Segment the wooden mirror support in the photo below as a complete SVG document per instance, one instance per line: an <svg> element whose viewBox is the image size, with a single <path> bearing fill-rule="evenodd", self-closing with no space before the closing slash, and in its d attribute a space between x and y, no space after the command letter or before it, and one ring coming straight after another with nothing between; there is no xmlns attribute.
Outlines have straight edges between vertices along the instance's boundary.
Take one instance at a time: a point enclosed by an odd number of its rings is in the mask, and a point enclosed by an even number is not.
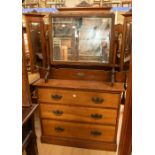
<svg viewBox="0 0 155 155"><path fill-rule="evenodd" d="M113 60L114 64L116 64L120 66L120 59L121 55L120 57L121 53L122 42L123 30L123 25L122 24L118 24L114 26L115 35L114 44L114 53Z"/></svg>

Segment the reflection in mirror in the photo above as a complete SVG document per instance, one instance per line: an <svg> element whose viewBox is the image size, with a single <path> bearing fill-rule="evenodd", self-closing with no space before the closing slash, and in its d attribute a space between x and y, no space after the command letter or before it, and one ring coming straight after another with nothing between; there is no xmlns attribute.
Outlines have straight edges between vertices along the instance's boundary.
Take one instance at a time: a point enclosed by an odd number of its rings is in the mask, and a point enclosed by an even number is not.
<svg viewBox="0 0 155 155"><path fill-rule="evenodd" d="M56 61L72 61L77 62L75 61L82 62L96 62L109 63L110 43L111 34L112 22L111 18L103 18L98 17L94 18L90 17L76 17L72 18L72 17L68 18L56 17L58 18L53 18L52 22L53 24L53 60Z"/></svg>
<svg viewBox="0 0 155 155"><path fill-rule="evenodd" d="M33 56L34 54L33 60L34 58L33 63L34 61L36 66L40 66L41 68L43 61L43 57L42 53L41 40L40 24L40 23L35 22L31 22L29 26L30 28L30 35L32 46Z"/></svg>

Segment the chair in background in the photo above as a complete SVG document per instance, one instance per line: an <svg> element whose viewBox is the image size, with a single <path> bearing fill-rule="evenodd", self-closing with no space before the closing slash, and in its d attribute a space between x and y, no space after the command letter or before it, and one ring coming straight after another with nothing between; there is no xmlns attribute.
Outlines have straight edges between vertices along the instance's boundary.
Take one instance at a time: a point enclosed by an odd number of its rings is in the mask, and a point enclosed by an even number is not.
<svg viewBox="0 0 155 155"><path fill-rule="evenodd" d="M118 7L122 5L122 0L112 0L111 4L112 2L112 7Z"/></svg>
<svg viewBox="0 0 155 155"><path fill-rule="evenodd" d="M83 0L78 4L77 3L76 7L92 7L92 4L90 4L89 0Z"/></svg>
<svg viewBox="0 0 155 155"><path fill-rule="evenodd" d="M122 7L128 7L132 6L132 0L122 0L122 1L121 5L122 3Z"/></svg>
<svg viewBox="0 0 155 155"><path fill-rule="evenodd" d="M96 5L100 7L101 5L101 0L94 0L93 3L93 7L95 5L96 7Z"/></svg>
<svg viewBox="0 0 155 155"><path fill-rule="evenodd" d="M58 8L66 6L65 5L65 0L46 0L45 3L45 7L53 7Z"/></svg>
<svg viewBox="0 0 155 155"><path fill-rule="evenodd" d="M22 3L22 7L25 8L39 8L40 4L39 6L40 2L40 0L26 0Z"/></svg>
<svg viewBox="0 0 155 155"><path fill-rule="evenodd" d="M102 0L101 2L101 6L104 7L111 7L112 5L112 0Z"/></svg>
<svg viewBox="0 0 155 155"><path fill-rule="evenodd" d="M123 25L122 24L118 24L114 26L115 35L114 44L114 56L113 60L115 63L116 64L120 64L120 57L121 51L122 41L123 29Z"/></svg>

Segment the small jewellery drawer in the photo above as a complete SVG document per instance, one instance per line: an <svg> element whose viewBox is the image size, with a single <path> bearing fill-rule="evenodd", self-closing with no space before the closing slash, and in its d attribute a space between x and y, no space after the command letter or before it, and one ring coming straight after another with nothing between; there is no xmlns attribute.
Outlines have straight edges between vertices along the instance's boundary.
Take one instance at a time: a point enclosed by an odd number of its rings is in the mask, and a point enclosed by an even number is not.
<svg viewBox="0 0 155 155"><path fill-rule="evenodd" d="M43 135L48 136L54 136L59 137L72 138L81 139L92 140L99 141L110 142L114 142L115 138L115 126L111 126L95 125L85 124L75 123L71 123L59 121L55 121L51 120L42 119L43 131Z"/></svg>
<svg viewBox="0 0 155 155"><path fill-rule="evenodd" d="M74 90L56 89L51 89L39 88L38 90L39 102L48 102L62 104L80 105L82 106L105 107L114 108L118 108L118 107L120 100L120 94L105 93L99 92L94 92L80 91Z"/></svg>
<svg viewBox="0 0 155 155"><path fill-rule="evenodd" d="M79 107L67 106L51 104L47 104L41 103L40 106L41 117L44 118L54 119L70 121L82 122L95 123L107 124L116 125L117 111L118 110L112 109L105 109L93 108Z"/></svg>

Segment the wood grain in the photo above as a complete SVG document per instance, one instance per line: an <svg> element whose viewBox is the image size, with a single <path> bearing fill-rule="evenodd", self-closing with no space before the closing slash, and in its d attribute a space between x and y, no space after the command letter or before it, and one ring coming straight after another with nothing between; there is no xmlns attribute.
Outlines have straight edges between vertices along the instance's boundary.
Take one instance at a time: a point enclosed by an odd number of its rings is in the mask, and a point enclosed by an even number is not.
<svg viewBox="0 0 155 155"><path fill-rule="evenodd" d="M40 104L40 110L42 135L41 138L42 142L61 145L90 148L98 149L115 150L117 146L116 142L118 118L118 114L121 96L122 91L123 87L122 83L114 83L114 86L112 88L111 83L109 83L94 81L71 80L51 79L46 84L42 78L33 85L37 86L39 102ZM103 124L95 123L92 121L86 123L85 121L89 121L87 116L89 115L89 108L94 110L91 111L90 112L96 112L95 110L99 109L103 112L102 110L116 110L116 124L107 123ZM48 108L49 111L49 107L44 106L49 105L50 107L59 106L59 108L55 111L60 110L60 105L61 106L66 107L61 110L66 110L67 114L63 120L59 119L50 115L50 111L46 112ZM41 117L47 112L46 115L48 118ZM109 114L108 116L112 117L113 114ZM80 121L75 121L74 116L77 120L79 119ZM74 109L68 109L74 106ZM41 109L43 105L45 109ZM63 113L59 111L58 113ZM109 122L111 121L109 118Z"/></svg>
<svg viewBox="0 0 155 155"><path fill-rule="evenodd" d="M51 136L41 136L41 141L44 143L53 144L55 145L48 145L55 149L54 153L51 149L51 151L47 153L49 153L49 155L51 155L50 152L53 152L54 154L55 155L57 151L59 153L56 155L77 155L81 154L86 155L116 155L116 153L114 152L109 152L112 151L116 151L117 146L116 143L110 143L98 141L87 141L87 142L83 140L70 138L57 137ZM65 146L71 146L69 147L63 147ZM50 150L49 147L48 148L47 146L48 150ZM88 148L86 149L81 149L83 148ZM41 153L43 153L43 154L47 151ZM58 147L59 144L59 149ZM57 147L58 149L55 148ZM60 150L61 148L61 152Z"/></svg>
<svg viewBox="0 0 155 155"><path fill-rule="evenodd" d="M22 106L25 107L30 107L32 103L31 104L30 89L28 79L28 74L26 68L25 52L24 39L22 34Z"/></svg>
<svg viewBox="0 0 155 155"><path fill-rule="evenodd" d="M81 139L97 141L110 142L114 142L115 140L115 126L110 126L96 125L96 126L88 124L75 123L71 123L58 121L44 119L42 120L43 128L43 135L48 136L64 137L69 138ZM93 135L94 132L97 132L101 134L102 135ZM62 131L58 131L57 128L60 128L64 130Z"/></svg>
<svg viewBox="0 0 155 155"><path fill-rule="evenodd" d="M54 79L75 80L95 81L110 82L111 80L111 71L106 71L102 69L99 70L95 69L84 69L68 68L53 68L55 67L51 68L50 78ZM122 71L123 72L115 72L115 82L125 82L126 78L126 72ZM80 76L81 75L83 76Z"/></svg>
<svg viewBox="0 0 155 155"><path fill-rule="evenodd" d="M76 80L70 80L54 79L49 79L48 84L47 82L46 84L44 79L41 79L39 80L35 83L33 85L38 87L55 88L62 88L60 89L64 88L69 89L83 90L92 91L90 90L99 91L105 92L110 91L112 93L121 93L124 89L123 83L119 83L115 82L113 86L112 86L110 82L93 81L89 81L88 79L88 81Z"/></svg>
<svg viewBox="0 0 155 155"><path fill-rule="evenodd" d="M123 118L121 134L120 142L118 151L118 155L131 155L132 149L132 62L131 60L130 64L128 80L127 96L126 98L124 110L124 114Z"/></svg>
<svg viewBox="0 0 155 155"><path fill-rule="evenodd" d="M37 112L36 114L35 121L35 125L37 136L37 142L39 153L39 155L79 155L115 155L117 154L116 149L116 144L111 143L97 142L91 142L91 144L88 140L87 142L80 140L75 140L62 138L54 137L41 136L40 122L39 117ZM121 122L123 113L124 105L121 105L120 119L119 122L118 136L117 137L119 141L120 137L119 135L120 133ZM113 150L114 151L109 151L109 150ZM41 137L41 141L40 139Z"/></svg>
<svg viewBox="0 0 155 155"><path fill-rule="evenodd" d="M64 79L69 80L67 79L76 80L92 80L101 81L110 82L111 76L111 72L109 71L98 70L82 69L77 69L73 68L75 69L65 68L52 68L51 73L52 71L52 78L57 79ZM80 76L81 75L83 76Z"/></svg>
<svg viewBox="0 0 155 155"><path fill-rule="evenodd" d="M57 89L49 89L39 88L38 90L39 102L45 102L61 104L79 105L82 106L100 107L114 108L118 108L118 106L120 102L120 94L101 93L97 92L78 91L77 90L71 91L73 90ZM100 103L96 103L94 100L93 102L93 98L97 98L96 97L103 100L104 101ZM53 95L57 95L61 96L61 99L55 99L51 96L55 96Z"/></svg>
<svg viewBox="0 0 155 155"><path fill-rule="evenodd" d="M78 109L77 111L77 107L70 106L66 106L51 104L40 104L40 105L41 118L54 119L68 121L81 122L92 123L103 124L116 125L117 111L118 110L106 109L92 108L78 107ZM95 115L100 116L97 118L91 116L95 116ZM57 111L57 115L56 113ZM101 119L100 117L101 115Z"/></svg>

